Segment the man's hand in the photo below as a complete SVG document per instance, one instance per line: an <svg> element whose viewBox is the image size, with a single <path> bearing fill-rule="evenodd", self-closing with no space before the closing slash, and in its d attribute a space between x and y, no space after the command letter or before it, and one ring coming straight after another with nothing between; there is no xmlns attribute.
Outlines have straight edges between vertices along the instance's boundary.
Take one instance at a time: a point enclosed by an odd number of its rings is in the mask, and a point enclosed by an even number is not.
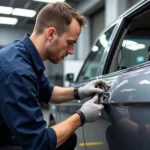
<svg viewBox="0 0 150 150"><path fill-rule="evenodd" d="M103 80L95 80L93 81L92 81L86 85L84 86L79 88L78 90L78 94L81 99L86 98L92 96L96 94L100 94L104 92L102 88L100 87L104 87L109 88L110 86Z"/></svg>
<svg viewBox="0 0 150 150"><path fill-rule="evenodd" d="M81 119L81 124L84 124L86 122L93 122L97 120L98 120L101 115L101 110L104 108L103 105L99 104L96 104L97 100L98 102L98 94L96 94L92 99L84 103L82 106L77 112L79 115Z"/></svg>

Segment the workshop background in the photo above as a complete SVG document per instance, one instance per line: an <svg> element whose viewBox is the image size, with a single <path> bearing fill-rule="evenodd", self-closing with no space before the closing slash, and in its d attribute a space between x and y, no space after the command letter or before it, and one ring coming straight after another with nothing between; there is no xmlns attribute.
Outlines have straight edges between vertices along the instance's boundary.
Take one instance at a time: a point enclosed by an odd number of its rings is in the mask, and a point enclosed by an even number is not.
<svg viewBox="0 0 150 150"><path fill-rule="evenodd" d="M87 25L82 31L79 40L75 46L75 50L74 55L70 56L63 61L59 64L55 65L49 62L48 61L44 62L46 68L45 73L51 83L61 86L66 86L69 84L65 80L65 75L68 73L75 73L75 79L78 73L94 42L98 36L101 31L108 26L120 16L124 12L129 8L133 6L136 3L140 0L66 0L66 2L76 9L82 14L86 16L87 21ZM60 1L58 0L0 0L0 48L13 40L22 39L25 33L31 33L33 29L37 13L39 12L41 8L49 2ZM49 112L48 109L43 109L44 115L46 120L48 120L48 116ZM59 0L62 1L64 0Z"/></svg>

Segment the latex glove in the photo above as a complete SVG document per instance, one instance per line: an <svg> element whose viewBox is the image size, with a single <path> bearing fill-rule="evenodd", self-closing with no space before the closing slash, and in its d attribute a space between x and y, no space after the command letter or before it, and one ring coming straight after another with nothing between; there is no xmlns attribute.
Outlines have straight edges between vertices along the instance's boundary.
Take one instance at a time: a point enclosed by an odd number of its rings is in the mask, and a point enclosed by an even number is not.
<svg viewBox="0 0 150 150"><path fill-rule="evenodd" d="M81 99L86 98L92 96L96 94L100 94L104 92L102 88L100 87L104 87L109 88L110 86L103 80L95 80L93 81L92 81L86 85L84 86L79 88L78 90L78 94Z"/></svg>
<svg viewBox="0 0 150 150"><path fill-rule="evenodd" d="M98 94L96 94L93 98L83 104L82 107L76 112L80 115L81 121L81 123L89 122L93 122L97 120L98 120L101 115L101 110L104 108L103 105L99 104L96 104L97 100L98 102Z"/></svg>

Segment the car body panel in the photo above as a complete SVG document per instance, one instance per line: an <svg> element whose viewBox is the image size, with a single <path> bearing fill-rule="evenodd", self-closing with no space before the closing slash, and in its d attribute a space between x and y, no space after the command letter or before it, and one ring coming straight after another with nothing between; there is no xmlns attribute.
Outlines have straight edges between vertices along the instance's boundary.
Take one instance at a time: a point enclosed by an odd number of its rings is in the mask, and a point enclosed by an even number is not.
<svg viewBox="0 0 150 150"><path fill-rule="evenodd" d="M111 124L106 130L106 137L109 147L109 149L114 150L124 149L131 150L135 149L138 150L143 150L150 149L150 134L149 130L150 124L150 91L149 93L150 85L150 63L146 63L141 65L139 70L139 66L128 69L127 69L125 73L120 74L120 75L112 87L109 91L106 91L111 95L102 101L105 107L105 110L107 113L111 122ZM105 77L102 78L105 79Z"/></svg>

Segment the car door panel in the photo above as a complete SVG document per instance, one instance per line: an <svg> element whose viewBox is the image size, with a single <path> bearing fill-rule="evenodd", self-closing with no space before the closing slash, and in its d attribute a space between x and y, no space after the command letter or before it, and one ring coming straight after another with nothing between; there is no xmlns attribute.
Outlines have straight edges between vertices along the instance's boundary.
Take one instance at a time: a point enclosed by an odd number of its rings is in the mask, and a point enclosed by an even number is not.
<svg viewBox="0 0 150 150"><path fill-rule="evenodd" d="M150 124L150 91L149 93L150 85L150 64L145 63L142 68L140 65L140 69L134 68L127 70L125 73L121 74L117 81L114 85L109 91L110 95L103 103L105 107L105 110L107 113L111 122L111 125L107 127L106 133L106 137L109 147L109 149L113 150L126 149L131 150L136 149L141 150L150 149L150 144L149 146L150 138L149 126ZM105 79L105 76L102 78Z"/></svg>
<svg viewBox="0 0 150 150"><path fill-rule="evenodd" d="M109 150L109 149L106 137L107 128L111 125L111 123L109 119L109 117L107 113L104 108L104 111L103 109L102 114L100 118L100 119L93 123L88 123L84 125L84 130L86 131L85 133L85 137L87 144L90 144L87 147L88 150L95 150L100 149L105 150ZM113 86L117 80L119 76L119 74L114 73L113 76L105 77L105 79L109 84ZM98 79L101 79L101 77L98 77Z"/></svg>
<svg viewBox="0 0 150 150"><path fill-rule="evenodd" d="M95 77L96 73L95 70L97 70L99 66L100 60L103 55L104 51L107 47L105 43L105 45L100 44L102 43L102 39L98 39L96 43L93 47L91 52L88 57L87 60L83 66L80 73L79 72L79 76L77 79L78 81L71 85L74 87L83 86L89 82L93 80L99 79L97 78L99 77ZM84 130L84 138L83 135L82 137L80 132L78 132L80 129L75 133L77 133L78 141L80 141L80 143L78 143L78 149L85 147L90 150L92 149L97 150L101 147L105 147L103 143L105 142L104 133L102 138L101 134L95 134L99 129L99 123L93 122L95 123L88 123L83 126L82 132L82 134ZM74 100L74 101L59 105L59 113L61 117L61 121L67 118L75 112L81 107L83 103L87 101L89 99L85 99L80 101L78 100ZM102 34L101 37L103 37L103 39L109 41L110 38L111 40L111 35L113 31L114 27L113 25L107 32ZM109 148L105 149L107 150Z"/></svg>

